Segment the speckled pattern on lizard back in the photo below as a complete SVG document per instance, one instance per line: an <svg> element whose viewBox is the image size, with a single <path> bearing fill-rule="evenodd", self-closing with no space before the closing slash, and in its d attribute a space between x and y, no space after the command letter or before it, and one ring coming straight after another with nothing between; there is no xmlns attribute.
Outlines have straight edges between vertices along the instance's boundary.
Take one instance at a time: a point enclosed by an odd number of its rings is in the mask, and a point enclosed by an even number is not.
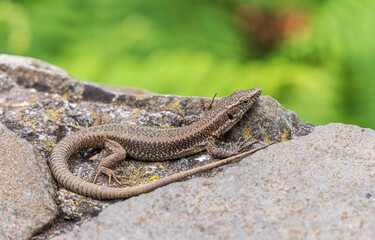
<svg viewBox="0 0 375 240"><path fill-rule="evenodd" d="M229 96L223 97L211 110L207 111L202 119L188 126L168 129L124 124L111 124L95 126L70 134L61 140L54 148L51 156L50 165L53 175L61 185L77 193L91 197L101 199L127 198L147 192L170 183L175 182L199 172L211 169L232 160L253 142L245 142L233 149L224 149L215 145L215 140L234 126L242 117L247 110L254 104L261 94L261 89L254 88L249 90L238 90ZM150 183L135 187L118 188L99 185L85 181L73 175L68 168L68 159L73 153L86 148L107 148L112 154L104 158L99 164L98 173L102 172L117 181L112 168L127 156L144 161L161 161L180 158L205 150L215 158L228 158L220 161L172 175Z"/></svg>

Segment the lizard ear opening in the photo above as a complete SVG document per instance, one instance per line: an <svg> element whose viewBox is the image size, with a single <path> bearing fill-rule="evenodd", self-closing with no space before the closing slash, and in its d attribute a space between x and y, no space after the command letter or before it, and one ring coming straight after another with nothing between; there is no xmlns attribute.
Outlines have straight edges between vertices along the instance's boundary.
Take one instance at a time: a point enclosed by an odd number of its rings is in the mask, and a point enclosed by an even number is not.
<svg viewBox="0 0 375 240"><path fill-rule="evenodd" d="M228 118L231 120L234 118L232 114L228 113Z"/></svg>

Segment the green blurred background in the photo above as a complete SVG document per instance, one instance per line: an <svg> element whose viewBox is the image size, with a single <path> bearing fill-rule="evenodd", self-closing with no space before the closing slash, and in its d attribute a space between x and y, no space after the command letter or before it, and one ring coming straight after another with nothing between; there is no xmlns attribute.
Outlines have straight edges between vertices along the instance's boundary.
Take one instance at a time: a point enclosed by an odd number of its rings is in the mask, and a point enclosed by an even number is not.
<svg viewBox="0 0 375 240"><path fill-rule="evenodd" d="M0 0L0 52L34 57L57 65L67 70L73 77L111 85L140 87L157 93L168 94L191 95L212 97L216 91L221 96L231 94L235 89L262 88L265 95L271 95L287 108L296 111L302 119L318 125L333 122L348 123L375 129L375 0L369 0L325 0L295 1L257 0L199 1L195 0L173 1L152 1L96 0L86 1L68 0L60 1L38 0Z"/></svg>

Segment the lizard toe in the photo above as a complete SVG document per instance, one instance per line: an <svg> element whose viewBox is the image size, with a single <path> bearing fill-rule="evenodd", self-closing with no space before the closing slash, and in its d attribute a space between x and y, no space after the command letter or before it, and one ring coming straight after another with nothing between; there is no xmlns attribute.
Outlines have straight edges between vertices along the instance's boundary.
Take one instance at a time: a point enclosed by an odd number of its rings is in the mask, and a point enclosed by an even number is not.
<svg viewBox="0 0 375 240"><path fill-rule="evenodd" d="M119 179L116 174L115 171L112 170L108 168L103 166L99 166L98 171L93 182L95 183L98 175L100 174L98 173L103 173L107 175L109 179L108 186L110 186L112 178L118 185L122 185L120 181L119 180Z"/></svg>

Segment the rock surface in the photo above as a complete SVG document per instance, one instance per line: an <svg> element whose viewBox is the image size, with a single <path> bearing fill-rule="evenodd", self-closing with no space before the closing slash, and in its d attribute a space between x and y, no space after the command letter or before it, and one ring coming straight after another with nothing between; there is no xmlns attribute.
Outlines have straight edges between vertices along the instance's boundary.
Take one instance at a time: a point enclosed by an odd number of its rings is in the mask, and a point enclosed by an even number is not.
<svg viewBox="0 0 375 240"><path fill-rule="evenodd" d="M25 239L29 238L46 226L50 224L57 217L58 210L53 197L55 191L52 184L52 177L45 161L35 147L17 136L0 123L0 221L0 239Z"/></svg>
<svg viewBox="0 0 375 240"><path fill-rule="evenodd" d="M271 146L250 156L220 173L214 179L195 179L170 185L144 195L114 204L102 211L99 216L68 233L52 239L127 239L130 235L132 239L305 239L375 239L375 179L375 131L342 124L330 124L326 126L319 126L309 135Z"/></svg>
<svg viewBox="0 0 375 240"><path fill-rule="evenodd" d="M54 188L47 164L53 145L74 129L58 125L64 122L75 125L90 126L98 115L105 113L115 122L122 122L160 127L177 127L186 125L201 118L213 99L206 98L157 95L142 90L111 88L77 81L60 68L36 59L0 54L0 122L6 126L0 126L4 142L1 146L0 191L0 221L5 222L0 231L1 236L18 239L26 239L44 229L43 233L33 239L87 239L131 238L198 239L318 238L375 238L374 231L370 228L374 223L374 161L375 138L373 130L339 124L315 127L308 124L303 125L296 113L287 110L270 96L261 96L257 102L237 125L222 138L230 142L251 138L260 140L266 143L277 141L283 143L275 144L235 164L231 164L137 197L118 202L97 200L84 197L63 189ZM203 152L187 158L159 163L150 163L131 160L123 161L116 169L128 185L138 185L178 172L215 161ZM105 152L89 149L74 155L71 159L71 171L82 178L91 181L96 173L98 163L86 160L95 153L105 156ZM107 177L100 176L97 184L107 184ZM57 208L60 213L52 228L48 228L57 213Z"/></svg>

